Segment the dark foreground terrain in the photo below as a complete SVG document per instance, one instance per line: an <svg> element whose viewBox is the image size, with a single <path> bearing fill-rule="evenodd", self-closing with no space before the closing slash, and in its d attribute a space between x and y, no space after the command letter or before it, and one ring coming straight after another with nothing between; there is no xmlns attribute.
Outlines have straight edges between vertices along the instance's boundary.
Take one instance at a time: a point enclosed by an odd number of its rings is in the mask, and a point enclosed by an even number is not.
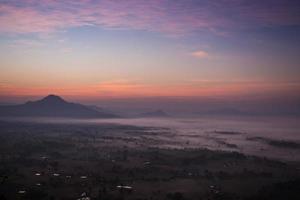
<svg viewBox="0 0 300 200"><path fill-rule="evenodd" d="M0 199L111 199L164 199L168 200L211 199L300 199L300 163L285 163L231 152L213 151L205 149L174 149L166 148L159 140L155 140L150 136L159 134L172 138L171 130L162 128L140 127L111 124L66 124L6 122L2 121L0 125Z"/></svg>

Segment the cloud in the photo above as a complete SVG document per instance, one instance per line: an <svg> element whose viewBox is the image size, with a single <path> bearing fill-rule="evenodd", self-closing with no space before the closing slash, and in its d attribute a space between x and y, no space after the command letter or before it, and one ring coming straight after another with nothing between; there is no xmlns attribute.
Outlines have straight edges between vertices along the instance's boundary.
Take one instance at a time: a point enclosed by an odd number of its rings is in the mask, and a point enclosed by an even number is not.
<svg viewBox="0 0 300 200"><path fill-rule="evenodd" d="M21 47L29 49L32 48L41 47L43 46L43 42L39 41L40 40L26 39L18 39L11 42L10 47L16 48L20 48Z"/></svg>
<svg viewBox="0 0 300 200"><path fill-rule="evenodd" d="M65 47L61 49L60 52L63 53L68 54L66 53L71 53L73 49L69 47Z"/></svg>
<svg viewBox="0 0 300 200"><path fill-rule="evenodd" d="M191 53L191 55L197 58L208 58L209 56L209 55L206 51L200 50L196 51L195 51Z"/></svg>
<svg viewBox="0 0 300 200"><path fill-rule="evenodd" d="M162 0L129 0L125 1L109 0L104 0L100 1L94 0L63 1L53 0L30 0L24 1L18 0L0 1L0 32L17 34L36 33L51 33L73 27L88 26L95 26L110 29L130 29L151 31L158 32L171 36L186 35L199 31L209 31L215 34L226 35L226 32L241 28L248 28L262 26L300 25L300 16L299 11L300 3L296 1L289 1L271 0L261 1L255 0L251 1L245 0L205 0L201 1L193 0L184 1Z"/></svg>

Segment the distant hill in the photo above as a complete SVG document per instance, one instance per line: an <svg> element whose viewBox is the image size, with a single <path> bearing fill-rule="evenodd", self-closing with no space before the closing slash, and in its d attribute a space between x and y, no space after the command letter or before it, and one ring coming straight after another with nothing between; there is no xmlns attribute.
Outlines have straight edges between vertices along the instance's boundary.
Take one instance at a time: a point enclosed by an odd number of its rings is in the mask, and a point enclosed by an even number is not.
<svg viewBox="0 0 300 200"><path fill-rule="evenodd" d="M9 117L60 117L81 118L114 118L119 116L110 113L98 111L87 106L75 103L68 102L58 96L54 95L50 95L40 100L34 101L30 101L24 104L18 105L14 105L0 106L0 116Z"/></svg>
<svg viewBox="0 0 300 200"><path fill-rule="evenodd" d="M192 114L199 115L223 115L227 116L225 115L242 116L248 116L253 115L249 112L243 111L237 109L231 108L225 108L221 109L217 109L205 111L195 112Z"/></svg>
<svg viewBox="0 0 300 200"><path fill-rule="evenodd" d="M162 110L154 110L156 111L147 112L139 114L138 117L169 117L169 115L165 112Z"/></svg>
<svg viewBox="0 0 300 200"><path fill-rule="evenodd" d="M119 117L123 117L122 118L126 117L126 114L123 113L106 107L100 107L96 105L88 105L88 107L99 112L101 112L110 113L115 115Z"/></svg>

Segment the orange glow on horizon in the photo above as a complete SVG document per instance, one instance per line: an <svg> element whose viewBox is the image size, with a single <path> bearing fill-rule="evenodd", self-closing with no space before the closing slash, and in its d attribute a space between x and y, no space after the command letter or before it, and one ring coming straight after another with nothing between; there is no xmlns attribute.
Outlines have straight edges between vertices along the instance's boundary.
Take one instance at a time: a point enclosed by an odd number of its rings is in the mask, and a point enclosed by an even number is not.
<svg viewBox="0 0 300 200"><path fill-rule="evenodd" d="M65 96L75 96L85 98L114 98L133 97L178 96L220 96L241 95L245 95L259 92L260 93L290 91L294 91L295 88L300 88L299 85L290 83L280 83L280 84L256 82L233 82L231 83L209 82L189 83L173 85L157 85L134 83L123 81L112 81L110 82L106 82L96 85L67 86L58 88L49 86L47 87L28 87L0 85L0 96L42 96L50 94L55 94Z"/></svg>

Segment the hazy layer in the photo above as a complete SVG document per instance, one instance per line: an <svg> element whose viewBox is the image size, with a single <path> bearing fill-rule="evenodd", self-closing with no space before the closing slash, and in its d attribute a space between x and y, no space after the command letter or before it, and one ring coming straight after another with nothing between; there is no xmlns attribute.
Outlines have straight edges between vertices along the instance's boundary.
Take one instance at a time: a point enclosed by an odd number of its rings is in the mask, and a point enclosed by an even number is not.
<svg viewBox="0 0 300 200"><path fill-rule="evenodd" d="M161 127L167 128L172 133L172 137L158 134L151 136L164 141L164 145L160 146L167 148L205 148L232 151L236 151L251 155L264 156L277 159L293 161L300 161L300 133L299 135L300 125L296 118L266 118L260 117L252 118L248 117L238 118L220 118L204 117L202 118L145 118L111 119L78 120L76 119L52 119L46 118L32 119L17 119L19 120L32 121L44 123L91 123L93 124L102 123L125 124L138 126Z"/></svg>

